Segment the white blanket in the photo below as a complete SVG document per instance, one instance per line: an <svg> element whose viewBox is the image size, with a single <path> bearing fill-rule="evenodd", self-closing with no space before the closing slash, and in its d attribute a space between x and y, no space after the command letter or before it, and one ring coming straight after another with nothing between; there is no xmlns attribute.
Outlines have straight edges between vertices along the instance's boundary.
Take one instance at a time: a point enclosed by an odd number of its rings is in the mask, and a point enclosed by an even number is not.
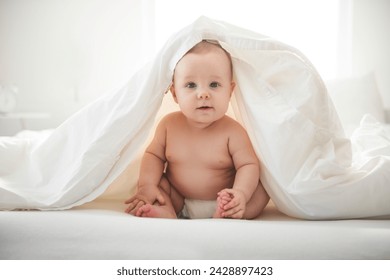
<svg viewBox="0 0 390 280"><path fill-rule="evenodd" d="M0 138L0 209L66 209L92 200L104 192L107 188L136 157L155 121L155 117L166 91L170 85L174 68L177 62L190 48L203 39L218 40L225 49L231 53L237 86L233 100L236 117L247 129L262 165L262 182L276 205L282 212L292 216L308 219L357 218L390 215L390 131L384 131L378 123L366 120L352 138L353 142L345 138L337 115L321 78L308 60L296 49L267 37L221 22L202 17L172 37L153 60L114 92L94 102L74 115L48 135L31 138Z"/></svg>

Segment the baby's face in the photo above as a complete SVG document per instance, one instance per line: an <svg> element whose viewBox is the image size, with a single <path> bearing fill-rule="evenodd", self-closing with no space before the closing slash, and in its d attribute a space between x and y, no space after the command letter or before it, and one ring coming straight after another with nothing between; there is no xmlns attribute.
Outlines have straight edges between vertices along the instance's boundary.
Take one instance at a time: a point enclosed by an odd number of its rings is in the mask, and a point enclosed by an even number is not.
<svg viewBox="0 0 390 280"><path fill-rule="evenodd" d="M181 110L188 120L197 125L206 126L223 117L227 111L231 95L234 88L234 82L232 82L232 77L230 60L225 52L218 48L213 49L202 53L188 53L180 60L175 69L174 82L171 91L175 100L179 105Z"/></svg>

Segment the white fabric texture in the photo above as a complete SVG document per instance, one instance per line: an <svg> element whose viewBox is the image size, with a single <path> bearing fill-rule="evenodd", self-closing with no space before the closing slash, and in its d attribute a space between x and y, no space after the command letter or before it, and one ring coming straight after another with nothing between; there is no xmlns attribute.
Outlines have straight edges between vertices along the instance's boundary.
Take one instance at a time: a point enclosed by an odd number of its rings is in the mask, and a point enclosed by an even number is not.
<svg viewBox="0 0 390 280"><path fill-rule="evenodd" d="M375 74L372 72L365 75L357 77L352 77L341 79L330 80L326 82L327 89L338 113L342 124L345 130L349 132L352 131L358 127L362 118L365 114L369 114L376 118L379 122L384 122L386 121L384 105L376 83Z"/></svg>
<svg viewBox="0 0 390 280"><path fill-rule="evenodd" d="M124 86L91 104L73 116L47 136L28 139L2 138L0 144L0 209L30 208L37 209L66 209L92 200L101 194L137 155L154 122L165 92L169 87L176 62L192 47L203 39L217 40L232 56L237 87L232 101L237 119L245 126L262 164L262 182L276 205L282 212L292 216L308 219L335 219L368 217L390 215L390 157L389 146L390 132L382 130L377 134L377 124L367 123L353 139L359 145L359 149L352 149L354 143L344 137L343 129L321 78L308 60L298 50L268 37L221 22L202 17L195 22L177 33L165 45L153 61L134 75Z"/></svg>
<svg viewBox="0 0 390 280"><path fill-rule="evenodd" d="M176 260L186 259L237 260L313 259L336 260L346 259L379 260L390 260L390 220L363 219L327 221L312 221L296 219L283 215L270 203L257 220L213 219L196 219L198 220L140 218L130 216L123 211L125 206L121 201L102 199L98 198L92 202L64 211L0 211L0 260L17 260L62 260L67 259L76 260L81 259L94 260L98 259L129 260L159 260L163 259Z"/></svg>

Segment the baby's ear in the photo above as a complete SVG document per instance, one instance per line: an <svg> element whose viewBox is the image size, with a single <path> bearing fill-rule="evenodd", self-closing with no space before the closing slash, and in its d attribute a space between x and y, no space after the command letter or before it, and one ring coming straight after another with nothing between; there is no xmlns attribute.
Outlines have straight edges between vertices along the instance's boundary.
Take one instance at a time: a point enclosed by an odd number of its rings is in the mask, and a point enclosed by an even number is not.
<svg viewBox="0 0 390 280"><path fill-rule="evenodd" d="M231 91L230 95L232 95L234 91L236 84L233 80L231 83Z"/></svg>
<svg viewBox="0 0 390 280"><path fill-rule="evenodd" d="M175 93L174 84L172 83L170 87L170 91L175 102L178 103L177 98Z"/></svg>

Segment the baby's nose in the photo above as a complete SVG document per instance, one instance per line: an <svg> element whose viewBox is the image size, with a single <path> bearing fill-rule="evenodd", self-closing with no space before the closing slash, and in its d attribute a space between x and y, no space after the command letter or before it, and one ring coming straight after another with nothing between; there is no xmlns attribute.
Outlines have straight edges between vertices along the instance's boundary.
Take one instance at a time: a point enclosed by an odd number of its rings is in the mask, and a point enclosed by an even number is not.
<svg viewBox="0 0 390 280"><path fill-rule="evenodd" d="M207 91L203 90L201 90L198 94L198 98L201 99L209 99L210 97L209 93Z"/></svg>

